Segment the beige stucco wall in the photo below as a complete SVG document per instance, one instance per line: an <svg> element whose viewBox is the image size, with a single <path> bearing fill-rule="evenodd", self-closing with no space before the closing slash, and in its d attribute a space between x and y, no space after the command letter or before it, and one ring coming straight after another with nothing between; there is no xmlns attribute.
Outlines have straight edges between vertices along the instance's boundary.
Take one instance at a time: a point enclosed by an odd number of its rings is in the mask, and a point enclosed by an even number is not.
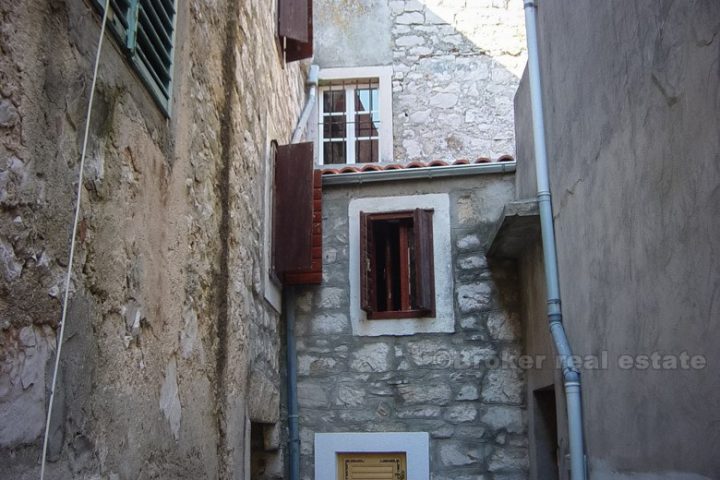
<svg viewBox="0 0 720 480"><path fill-rule="evenodd" d="M549 0L540 2L539 25L550 170L565 321L571 344L578 355L608 356L607 368L583 369L583 401L590 477L594 479L717 479L720 468L716 447L720 432L716 419L720 397L716 368L720 362L717 337L720 306L717 246L720 235L718 183L720 176L720 77L717 64L720 51L720 3L710 0L691 2L654 1L568 2ZM535 193L527 81L523 81L517 99L518 195L526 197ZM674 355L679 368L652 367L620 368L620 355ZM522 290L537 289L526 298L542 298L543 283L536 278L540 260L525 260ZM531 329L543 328L547 321L536 299L526 310ZM680 368L682 353L704 358L706 368Z"/></svg>

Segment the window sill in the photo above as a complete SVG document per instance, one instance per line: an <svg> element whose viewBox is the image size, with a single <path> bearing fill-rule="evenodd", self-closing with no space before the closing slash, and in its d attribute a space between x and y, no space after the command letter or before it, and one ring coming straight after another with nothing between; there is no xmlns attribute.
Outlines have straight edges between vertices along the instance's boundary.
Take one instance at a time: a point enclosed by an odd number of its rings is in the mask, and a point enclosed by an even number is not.
<svg viewBox="0 0 720 480"><path fill-rule="evenodd" d="M404 319L413 318L434 317L436 312L429 310L407 310L403 311L388 311L367 313L367 320L383 320Z"/></svg>

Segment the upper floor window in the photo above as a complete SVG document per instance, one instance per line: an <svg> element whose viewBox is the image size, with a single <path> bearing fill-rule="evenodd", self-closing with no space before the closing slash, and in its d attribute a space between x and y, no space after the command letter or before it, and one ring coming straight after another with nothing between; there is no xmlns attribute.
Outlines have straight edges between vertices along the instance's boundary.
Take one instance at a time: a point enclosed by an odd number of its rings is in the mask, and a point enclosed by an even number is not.
<svg viewBox="0 0 720 480"><path fill-rule="evenodd" d="M322 164L369 163L379 161L379 134L381 124L379 98L379 80L375 79L343 81L334 81L320 88L321 95L320 106L320 133L322 145Z"/></svg>
<svg viewBox="0 0 720 480"><path fill-rule="evenodd" d="M108 28L116 37L137 73L165 115L169 115L171 90L176 10L175 0L110 0L110 10L108 14ZM106 0L94 0L102 12L104 8Z"/></svg>
<svg viewBox="0 0 720 480"><path fill-rule="evenodd" d="M321 84L318 97L317 154L318 164L344 164L392 161L392 120L391 77L392 67L363 67L359 68L321 69L320 78Z"/></svg>

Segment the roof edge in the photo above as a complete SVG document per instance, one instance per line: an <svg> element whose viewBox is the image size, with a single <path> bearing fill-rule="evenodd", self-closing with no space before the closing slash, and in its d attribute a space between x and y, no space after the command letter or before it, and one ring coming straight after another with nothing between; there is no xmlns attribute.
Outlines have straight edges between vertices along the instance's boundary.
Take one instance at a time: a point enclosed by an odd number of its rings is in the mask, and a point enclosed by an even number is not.
<svg viewBox="0 0 720 480"><path fill-rule="evenodd" d="M468 164L459 164L443 166L436 166L383 170L373 170L348 174L340 174L322 175L322 186L335 186L398 181L419 180L430 180L438 178L504 173L512 173L516 171L516 162L504 161L500 162Z"/></svg>

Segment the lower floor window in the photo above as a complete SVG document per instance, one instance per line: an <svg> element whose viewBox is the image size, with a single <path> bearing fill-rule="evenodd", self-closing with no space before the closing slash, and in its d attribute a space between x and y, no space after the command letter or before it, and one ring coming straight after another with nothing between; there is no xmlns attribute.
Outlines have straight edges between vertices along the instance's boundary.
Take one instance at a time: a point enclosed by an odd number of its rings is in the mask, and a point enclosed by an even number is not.
<svg viewBox="0 0 720 480"><path fill-rule="evenodd" d="M407 478L406 467L406 452L378 453L372 453L361 452L357 453L337 453L337 480L360 480L364 479L383 480L404 480Z"/></svg>
<svg viewBox="0 0 720 480"><path fill-rule="evenodd" d="M375 432L367 433L345 432L343 433L316 433L314 437L314 478L318 480L358 480L362 479L391 480L430 480L429 457L429 434L425 432Z"/></svg>

